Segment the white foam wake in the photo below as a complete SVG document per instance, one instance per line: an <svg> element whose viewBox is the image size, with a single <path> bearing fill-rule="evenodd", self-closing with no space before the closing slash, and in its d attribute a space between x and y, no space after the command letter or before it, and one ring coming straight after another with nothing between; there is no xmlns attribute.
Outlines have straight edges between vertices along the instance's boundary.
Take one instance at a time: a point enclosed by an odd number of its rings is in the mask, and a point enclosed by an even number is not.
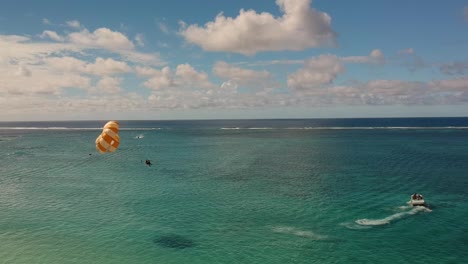
<svg viewBox="0 0 468 264"><path fill-rule="evenodd" d="M323 240L328 239L328 237L324 235L317 234L311 231L307 230L302 230L294 227L282 226L276 226L272 228L273 232L278 233L293 235L306 238L317 240Z"/></svg>
<svg viewBox="0 0 468 264"><path fill-rule="evenodd" d="M387 217L380 219L365 219L367 218L355 220L355 223L365 226L377 226L390 224L390 223L395 221L415 214L419 212L429 212L433 211L428 208L420 206L416 207L415 207L408 211L396 213Z"/></svg>

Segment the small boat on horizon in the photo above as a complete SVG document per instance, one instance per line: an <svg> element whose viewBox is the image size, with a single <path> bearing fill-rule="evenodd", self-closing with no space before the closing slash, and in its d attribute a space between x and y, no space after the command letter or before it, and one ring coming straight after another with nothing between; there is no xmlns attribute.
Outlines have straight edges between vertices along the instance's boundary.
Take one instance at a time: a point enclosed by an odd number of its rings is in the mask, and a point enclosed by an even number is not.
<svg viewBox="0 0 468 264"><path fill-rule="evenodd" d="M422 195L418 193L414 193L411 197L409 203L413 206L426 206L426 203L423 196Z"/></svg>

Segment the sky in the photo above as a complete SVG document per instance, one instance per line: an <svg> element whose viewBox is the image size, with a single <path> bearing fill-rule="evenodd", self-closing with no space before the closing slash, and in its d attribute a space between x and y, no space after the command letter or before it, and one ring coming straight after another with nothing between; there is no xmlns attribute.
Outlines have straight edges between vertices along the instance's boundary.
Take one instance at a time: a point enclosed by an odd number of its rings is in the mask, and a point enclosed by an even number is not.
<svg viewBox="0 0 468 264"><path fill-rule="evenodd" d="M257 1L247 0L225 1L214 0L128 1L119 0L87 1L46 0L42 1L3 0L0 4L0 121L81 120L236 119L277 118L421 117L442 116L468 116L468 2L464 0L438 1L374 0L267 0Z"/></svg>

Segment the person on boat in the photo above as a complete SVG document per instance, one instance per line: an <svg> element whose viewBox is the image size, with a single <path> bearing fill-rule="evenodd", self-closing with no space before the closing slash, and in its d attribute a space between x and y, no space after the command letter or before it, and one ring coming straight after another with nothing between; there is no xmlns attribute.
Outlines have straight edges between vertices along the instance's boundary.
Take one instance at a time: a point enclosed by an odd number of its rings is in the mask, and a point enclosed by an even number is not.
<svg viewBox="0 0 468 264"><path fill-rule="evenodd" d="M412 199L415 200L417 199L417 195L415 192L412 196Z"/></svg>
<svg viewBox="0 0 468 264"><path fill-rule="evenodd" d="M152 165L151 161L147 159L145 162L146 165L151 166Z"/></svg>

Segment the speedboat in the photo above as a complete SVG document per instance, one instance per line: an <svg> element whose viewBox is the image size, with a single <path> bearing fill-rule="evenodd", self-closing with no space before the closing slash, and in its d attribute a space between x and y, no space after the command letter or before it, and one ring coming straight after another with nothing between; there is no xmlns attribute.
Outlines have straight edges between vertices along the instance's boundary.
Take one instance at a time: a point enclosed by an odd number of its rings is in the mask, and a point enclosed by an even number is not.
<svg viewBox="0 0 468 264"><path fill-rule="evenodd" d="M412 206L426 206L425 200L421 194L416 193L412 195L409 202Z"/></svg>

